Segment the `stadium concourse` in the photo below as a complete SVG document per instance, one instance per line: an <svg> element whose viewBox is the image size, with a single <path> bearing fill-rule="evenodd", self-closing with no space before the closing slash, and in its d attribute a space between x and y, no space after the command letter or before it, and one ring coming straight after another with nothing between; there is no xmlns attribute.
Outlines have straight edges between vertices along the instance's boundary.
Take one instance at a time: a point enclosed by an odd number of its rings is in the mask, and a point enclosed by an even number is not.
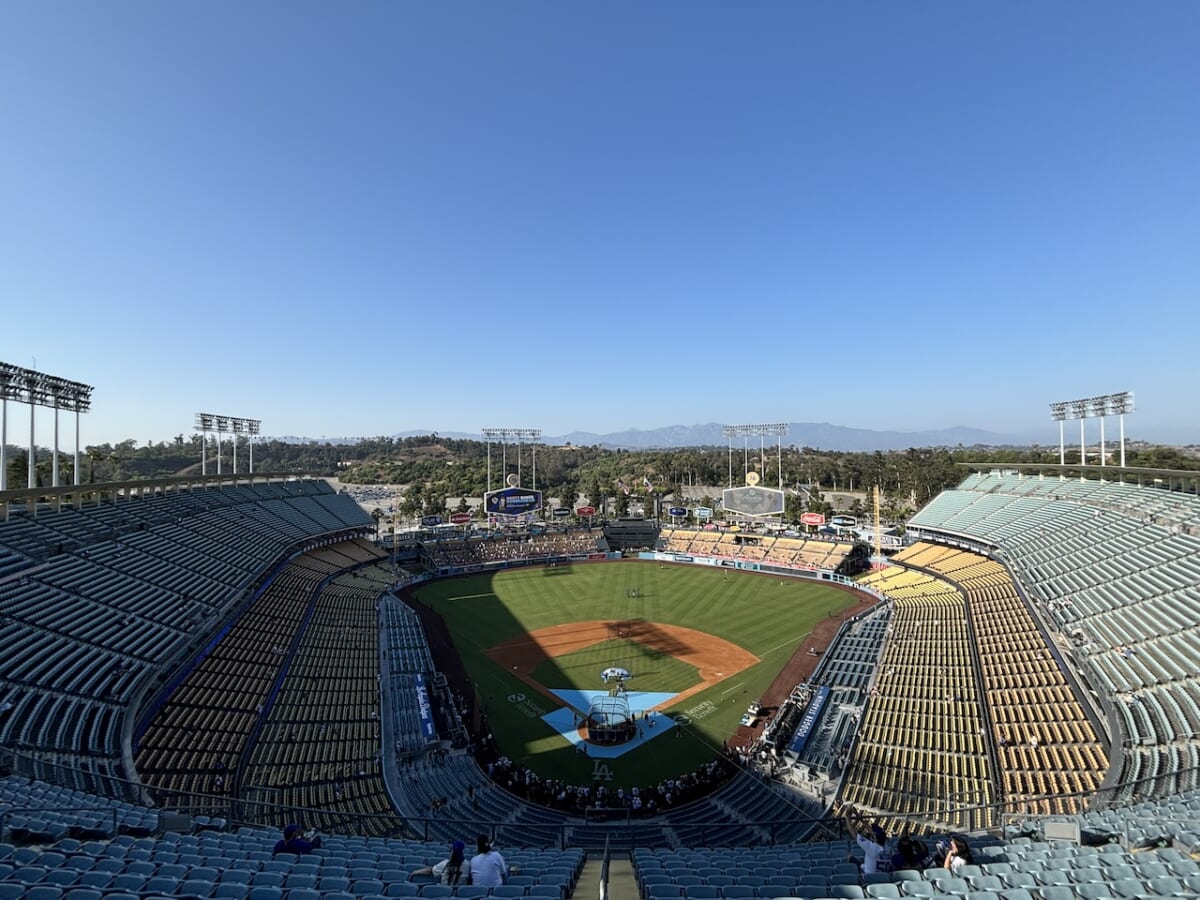
<svg viewBox="0 0 1200 900"><path fill-rule="evenodd" d="M81 900L178 896L305 900L385 896L565 897L595 889L593 864L604 846L625 848L613 867L642 898L931 897L1012 900L1200 895L1200 684L1200 497L1119 470L1028 471L972 473L908 522L909 545L855 587L885 601L846 621L719 791L641 818L610 797L584 815L528 803L491 778L467 750L476 738L430 648L443 638L392 589L438 572L406 571L369 541L375 526L360 508L320 480L218 477L8 492L0 496L0 620L6 651L0 665L0 899ZM786 537L753 545L683 531L661 533L648 552L832 582L848 548ZM862 853L837 823L848 808L881 822L894 845L903 828L935 838L965 832L975 853L968 866L864 873L846 857ZM444 551L478 566L538 565L611 552L601 528L418 551L426 563ZM490 834L516 870L501 889L423 884L408 873L443 858L448 840ZM279 828L291 820L324 831L323 847L306 856L272 855Z"/></svg>

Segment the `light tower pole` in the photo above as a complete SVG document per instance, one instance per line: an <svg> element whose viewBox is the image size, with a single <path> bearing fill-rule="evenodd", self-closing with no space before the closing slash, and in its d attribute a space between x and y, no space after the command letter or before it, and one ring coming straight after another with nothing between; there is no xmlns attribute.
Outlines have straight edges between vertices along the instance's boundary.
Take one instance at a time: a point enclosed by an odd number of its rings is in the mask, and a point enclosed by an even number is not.
<svg viewBox="0 0 1200 900"><path fill-rule="evenodd" d="M42 406L54 409L54 441L52 452L54 471L52 475L52 486L59 486L60 478L58 470L59 450L59 410L76 412L75 482L79 484L79 414L90 409L92 386L36 371L0 362L0 462L0 490L8 490L7 425L7 404L10 399L30 406L30 432L28 466L28 488L36 488L36 406Z"/></svg>
<svg viewBox="0 0 1200 900"><path fill-rule="evenodd" d="M1078 419L1080 423L1081 467L1086 466L1086 446L1085 419L1091 417L1100 418L1099 455L1099 466L1106 467L1105 418L1111 415L1118 415L1120 434L1120 467L1125 468L1125 440L1124 415L1134 411L1134 396L1132 392L1121 392L1067 401L1050 402L1051 418L1059 423L1060 433L1060 466L1065 467L1065 419ZM1065 473L1060 473L1060 478L1065 478ZM1081 471L1081 480L1086 475Z"/></svg>

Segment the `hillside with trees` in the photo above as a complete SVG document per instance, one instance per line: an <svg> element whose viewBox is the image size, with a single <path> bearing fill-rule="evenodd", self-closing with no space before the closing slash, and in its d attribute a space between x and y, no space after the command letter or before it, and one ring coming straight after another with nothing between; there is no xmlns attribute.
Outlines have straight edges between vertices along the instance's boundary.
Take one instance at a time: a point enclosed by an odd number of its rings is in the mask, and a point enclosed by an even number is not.
<svg viewBox="0 0 1200 900"><path fill-rule="evenodd" d="M742 484L744 467L760 472L767 487L779 483L776 448L766 448L765 459L759 459L759 448L704 447L630 451L571 445L538 445L519 448L524 485L536 478L537 488L569 505L582 498L597 504L611 497L619 515L645 494L643 479L649 479L661 500L713 505L721 487ZM484 441L446 438L433 434L403 438L377 437L349 443L261 441L254 445L255 471L338 477L344 483L402 485L404 515L441 512L460 498L481 496L488 485L488 446ZM790 520L806 510L831 512L826 494L861 494L881 486L886 519L900 519L924 505L941 490L959 483L965 473L956 463L1058 463L1058 448L1002 449L969 448L863 452L839 452L784 447L781 462ZM88 446L81 460L85 484L200 473L201 437L180 435L171 440L140 445L134 441ZM1138 445L1127 452L1127 465L1176 469L1198 469L1200 462L1183 449ZM491 487L502 487L504 473L517 471L517 445L491 444ZM9 485L24 486L27 481L27 449L9 446ZM37 460L38 485L50 485L52 460L49 450L39 449ZM61 484L71 482L72 453L60 450ZM222 450L223 472L232 471L231 446L227 441ZM238 470L245 472L249 457L245 443L239 447ZM209 472L216 471L215 446L209 442ZM1078 462L1078 448L1067 451L1067 463Z"/></svg>

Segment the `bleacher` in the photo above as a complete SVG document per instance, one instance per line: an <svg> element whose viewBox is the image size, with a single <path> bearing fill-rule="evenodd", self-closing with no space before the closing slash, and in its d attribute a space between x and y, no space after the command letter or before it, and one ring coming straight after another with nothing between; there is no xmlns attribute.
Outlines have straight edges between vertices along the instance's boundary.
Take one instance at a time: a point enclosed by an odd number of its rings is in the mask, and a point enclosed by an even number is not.
<svg viewBox="0 0 1200 900"><path fill-rule="evenodd" d="M382 764L380 662L376 607L382 590L391 584L388 565L379 563L338 576L318 592L310 619L287 666L286 675L268 707L261 730L249 754L241 791L282 807L266 806L256 821L281 826L296 815L285 810L303 808L309 825L328 831L386 834L400 833L404 824L393 813L384 783ZM362 550L378 559L376 550L366 546Z"/></svg>
<svg viewBox="0 0 1200 900"><path fill-rule="evenodd" d="M324 481L290 481L123 497L110 504L14 511L0 526L0 540L10 571L0 584L1 636L9 650L0 663L0 698L12 705L0 723L0 744L43 755L49 763L77 763L75 787L107 793L105 779L120 775L120 736L131 707L143 688L199 645L221 620L233 612L275 561L296 545L369 529L371 520L348 498L336 496Z"/></svg>
<svg viewBox="0 0 1200 900"><path fill-rule="evenodd" d="M336 900L352 897L523 897L563 900L575 890L586 856L580 849L503 849L507 863L516 870L506 887L494 890L445 887L428 877L411 879L412 872L432 865L447 855L446 842L324 834L321 848L307 855L272 853L280 831L249 827L223 832L204 822L195 830L145 834L141 826L151 810L132 811L98 802L95 810L82 810L79 798L37 782L11 776L0 780L0 800L19 808L62 805L43 842L14 845L9 839L24 837L23 824L0 833L0 899L5 900L136 900L165 897L224 898L231 900ZM136 815L138 835L125 830L103 837L86 831L96 816L128 819Z"/></svg>
<svg viewBox="0 0 1200 900"><path fill-rule="evenodd" d="M1078 811L1081 797L1092 793L1100 784L1109 762L1089 719L1002 565L973 553L956 550L928 563L929 567L951 579L966 591L983 678L984 693L993 729L991 736L999 761L1005 801L1010 806L1044 814ZM898 555L896 561L905 560L909 554L924 556L920 543Z"/></svg>
<svg viewBox="0 0 1200 900"><path fill-rule="evenodd" d="M435 570L458 567L479 566L491 563L525 562L534 563L540 560L549 560L607 551L602 530L598 529L576 529L514 535L502 533L487 537L449 538L427 541L422 544L429 568Z"/></svg>
<svg viewBox="0 0 1200 900"><path fill-rule="evenodd" d="M995 775L983 741L982 692L976 673L964 599L954 586L942 579L916 571L885 569L862 580L891 598L893 619L843 785L842 801L888 816L904 818L933 810L935 823L945 828L982 828L993 824L986 806L993 801Z"/></svg>
<svg viewBox="0 0 1200 900"><path fill-rule="evenodd" d="M282 675L321 581L336 571L334 566L308 554L296 558L270 582L256 602L235 622L217 645L195 666L141 733L135 735L134 749L137 769L146 784L172 795L176 792L217 795L236 794L236 768L251 736L262 720L271 694Z"/></svg>
<svg viewBox="0 0 1200 900"><path fill-rule="evenodd" d="M1186 853L1171 847L1136 853L1118 843L1090 846L1025 837L1008 840L972 836L973 861L953 873L939 866L864 874L860 870L861 851L850 841L841 840L789 846L700 848L669 850L636 849L632 855L640 896L645 900L728 900L768 897L835 898L839 900L902 900L906 898L962 898L968 900L1107 900L1114 898L1195 897L1200 890L1200 864Z"/></svg>
<svg viewBox="0 0 1200 900"><path fill-rule="evenodd" d="M694 530L682 528L663 529L659 547L661 551L686 555L735 558L792 568L801 568L809 570L836 570L852 549L853 544L845 541L838 542L813 538L785 537L772 534L743 534L739 532Z"/></svg>
<svg viewBox="0 0 1200 900"><path fill-rule="evenodd" d="M1113 482L1084 481L993 472L970 475L958 488L941 493L910 521L912 531L972 541L993 551L1046 622L1066 638L1069 663L1095 691L1107 716L1119 722L1120 733L1113 735L1115 780L1123 785L1150 778L1154 793L1167 794L1196 787L1200 774L1200 678L1194 661L1200 657L1196 610L1200 584L1200 499L1193 495Z"/></svg>

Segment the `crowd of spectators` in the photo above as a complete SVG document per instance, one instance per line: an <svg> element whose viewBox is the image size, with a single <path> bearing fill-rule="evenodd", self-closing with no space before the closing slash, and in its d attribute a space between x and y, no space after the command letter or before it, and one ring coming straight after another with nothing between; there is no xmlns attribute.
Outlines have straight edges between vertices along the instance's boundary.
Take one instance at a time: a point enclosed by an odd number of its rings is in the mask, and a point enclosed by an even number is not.
<svg viewBox="0 0 1200 900"><path fill-rule="evenodd" d="M677 778L666 779L655 785L629 788L610 788L602 783L579 785L543 777L502 755L493 762L487 764L488 775L499 785L514 794L537 804L569 813L582 814L586 811L626 811L635 816L650 816L704 797L731 779L738 769L732 758L720 756Z"/></svg>
<svg viewBox="0 0 1200 900"><path fill-rule="evenodd" d="M431 566L435 568L457 567L489 563L539 559L597 552L597 539L602 533L600 529L570 528L565 530L540 533L498 534L493 536L458 539L444 539L424 543Z"/></svg>

